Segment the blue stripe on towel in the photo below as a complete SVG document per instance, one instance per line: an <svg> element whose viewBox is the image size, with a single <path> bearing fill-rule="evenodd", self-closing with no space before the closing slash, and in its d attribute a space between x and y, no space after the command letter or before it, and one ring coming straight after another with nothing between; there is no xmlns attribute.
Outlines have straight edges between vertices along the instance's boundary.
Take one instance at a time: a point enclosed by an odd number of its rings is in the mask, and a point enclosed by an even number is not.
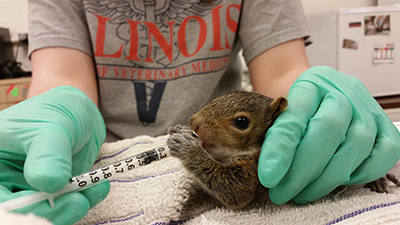
<svg viewBox="0 0 400 225"><path fill-rule="evenodd" d="M138 217L145 214L143 213L145 212L141 212L141 213L134 215L124 218L120 219L115 219L104 221L94 224L95 225L111 224L116 223L128 221L134 218Z"/></svg>
<svg viewBox="0 0 400 225"><path fill-rule="evenodd" d="M135 182L141 180L152 178L153 178L169 174L175 173L181 170L182 169L178 169L174 170L158 174L154 175L150 175L137 178L136 178L132 180L110 180L110 182L125 183L130 183Z"/></svg>
<svg viewBox="0 0 400 225"><path fill-rule="evenodd" d="M331 222L326 224L327 225L331 225L336 224L347 219L349 219L364 213L370 211L382 208L384 208L399 204L400 202L400 201L396 201L396 202L387 203L383 203L379 205L375 205L370 207L361 209L342 216L336 219Z"/></svg>
<svg viewBox="0 0 400 225"><path fill-rule="evenodd" d="M101 161L102 160L112 158L126 151L132 147L137 145L144 144L153 144L149 142L137 142L132 145L120 151L118 151L118 152L111 155L104 156L99 158L95 161L93 165L94 165Z"/></svg>
<svg viewBox="0 0 400 225"><path fill-rule="evenodd" d="M151 224L154 225L181 225L190 220L191 219L186 219L184 220L172 221L168 223L164 222L158 222Z"/></svg>

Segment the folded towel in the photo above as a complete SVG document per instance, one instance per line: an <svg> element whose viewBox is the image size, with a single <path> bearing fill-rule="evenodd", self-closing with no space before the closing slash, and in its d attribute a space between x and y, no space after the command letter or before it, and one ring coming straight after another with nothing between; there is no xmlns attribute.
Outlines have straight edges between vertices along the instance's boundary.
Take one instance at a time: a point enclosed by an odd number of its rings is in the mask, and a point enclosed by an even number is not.
<svg viewBox="0 0 400 225"><path fill-rule="evenodd" d="M155 225L164 224L214 224L218 225L233 224L360 224L389 224L400 221L400 188L392 186L392 194L378 194L363 188L346 191L340 194L331 194L310 204L302 205L297 205L290 203L278 206L267 200L260 201L240 211L235 211L220 207L216 207L212 199L204 199L198 202L192 202L197 192L196 184L191 174L187 172L178 159L172 157L168 157L143 167L134 168L130 173L123 173L111 179L111 191L105 200L91 210L86 217L76 224L82 225L87 224L151 224ZM99 156L93 168L98 168L124 159L144 151L166 144L167 135L156 138L145 136L135 138L112 143L107 143L102 146Z"/></svg>
<svg viewBox="0 0 400 225"><path fill-rule="evenodd" d="M1 217L0 224L3 225L51 225L51 224L48 220L36 216L32 213L26 214L26 215L9 212L7 212L0 210L0 219Z"/></svg>

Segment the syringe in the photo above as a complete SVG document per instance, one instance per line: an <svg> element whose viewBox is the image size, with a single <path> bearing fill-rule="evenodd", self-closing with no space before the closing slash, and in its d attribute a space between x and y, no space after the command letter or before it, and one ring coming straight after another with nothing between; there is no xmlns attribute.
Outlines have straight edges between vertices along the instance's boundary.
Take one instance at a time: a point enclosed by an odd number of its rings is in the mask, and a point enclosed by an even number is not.
<svg viewBox="0 0 400 225"><path fill-rule="evenodd" d="M125 173L139 167L145 166L153 162L164 158L170 155L169 149L167 145L163 145L153 149L136 155L125 159L121 161L77 176L70 179L70 182L61 189L54 193L38 192L0 203L0 209L7 211L11 211L26 206L45 200L48 200L51 208L55 208L54 202L54 198L68 193L80 191L103 182L111 178L120 173Z"/></svg>

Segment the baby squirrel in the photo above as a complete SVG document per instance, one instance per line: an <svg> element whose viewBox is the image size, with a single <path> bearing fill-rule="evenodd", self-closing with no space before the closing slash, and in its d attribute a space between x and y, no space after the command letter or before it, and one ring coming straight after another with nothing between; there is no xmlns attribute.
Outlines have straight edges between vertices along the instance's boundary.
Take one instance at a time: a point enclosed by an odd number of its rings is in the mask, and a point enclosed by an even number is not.
<svg viewBox="0 0 400 225"><path fill-rule="evenodd" d="M259 181L257 173L259 155L267 131L272 125L277 116L286 109L288 102L283 96L275 99L251 92L238 91L215 99L201 109L189 119L189 124L192 128L185 126L178 125L167 130L171 136L167 141L172 155L180 159L187 170L191 172L199 184L206 192L228 208L235 209L241 209L254 200L258 196L267 194L267 188L263 187ZM381 179L369 184L370 188L378 192L388 192L387 179Z"/></svg>

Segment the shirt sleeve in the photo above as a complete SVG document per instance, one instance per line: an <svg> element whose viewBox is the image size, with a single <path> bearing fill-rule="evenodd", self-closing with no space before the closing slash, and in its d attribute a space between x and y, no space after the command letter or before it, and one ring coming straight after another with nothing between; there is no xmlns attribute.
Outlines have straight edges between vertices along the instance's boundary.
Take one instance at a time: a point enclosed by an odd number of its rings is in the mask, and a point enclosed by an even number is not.
<svg viewBox="0 0 400 225"><path fill-rule="evenodd" d="M247 64L248 64L256 57L265 51L275 46L288 41L300 38L304 38L306 46L309 42L309 33L304 13L300 0L243 0L242 11L238 32L243 48L243 54Z"/></svg>
<svg viewBox="0 0 400 225"><path fill-rule="evenodd" d="M28 0L29 12L29 57L32 52L38 49L48 47L65 47L79 50L93 57L93 54L89 32L82 0Z"/></svg>

